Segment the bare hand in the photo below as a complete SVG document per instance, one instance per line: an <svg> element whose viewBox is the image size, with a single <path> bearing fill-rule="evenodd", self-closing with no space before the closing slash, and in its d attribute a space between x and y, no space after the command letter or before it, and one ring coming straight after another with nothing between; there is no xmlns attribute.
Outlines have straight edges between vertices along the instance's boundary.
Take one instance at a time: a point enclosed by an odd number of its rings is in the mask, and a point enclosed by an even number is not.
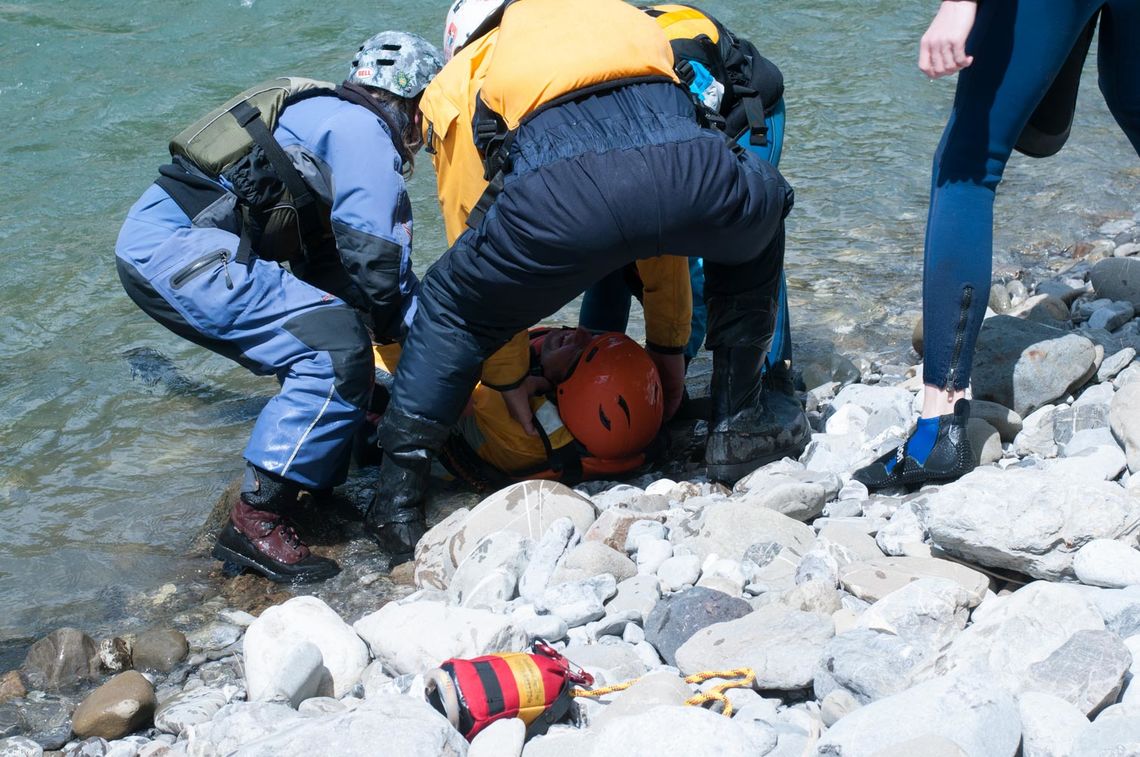
<svg viewBox="0 0 1140 757"><path fill-rule="evenodd" d="M975 21L977 6L976 0L943 0L938 12L921 40L918 66L924 74L933 79L953 74L971 65L974 57L966 54L966 43Z"/></svg>
<svg viewBox="0 0 1140 757"><path fill-rule="evenodd" d="M664 420L669 420L677 411L680 405L685 387L685 363L683 354L663 354L650 349L648 353L657 368L662 383L664 398Z"/></svg>
<svg viewBox="0 0 1140 757"><path fill-rule="evenodd" d="M524 430L528 435L533 437L538 435L530 402L530 397L549 392L553 386L541 376L528 376L518 387L501 392L508 411L511 416Z"/></svg>

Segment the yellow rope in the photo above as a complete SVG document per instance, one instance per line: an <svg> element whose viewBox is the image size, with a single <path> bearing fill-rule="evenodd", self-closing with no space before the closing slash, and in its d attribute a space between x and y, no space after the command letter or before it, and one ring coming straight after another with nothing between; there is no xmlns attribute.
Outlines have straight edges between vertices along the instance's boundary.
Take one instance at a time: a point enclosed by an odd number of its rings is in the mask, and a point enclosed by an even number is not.
<svg viewBox="0 0 1140 757"><path fill-rule="evenodd" d="M720 701L723 706L722 714L730 718L734 710L725 692L730 689L739 688L750 688L756 680L755 670L749 668L739 668L725 671L706 671L693 674L684 678L687 684L698 684L717 678L738 680L727 680L705 692L694 695L685 701L684 705L699 706L712 701ZM582 689L572 689L570 693L572 697L583 697L596 698L627 689L642 679L638 678L621 683L590 690Z"/></svg>

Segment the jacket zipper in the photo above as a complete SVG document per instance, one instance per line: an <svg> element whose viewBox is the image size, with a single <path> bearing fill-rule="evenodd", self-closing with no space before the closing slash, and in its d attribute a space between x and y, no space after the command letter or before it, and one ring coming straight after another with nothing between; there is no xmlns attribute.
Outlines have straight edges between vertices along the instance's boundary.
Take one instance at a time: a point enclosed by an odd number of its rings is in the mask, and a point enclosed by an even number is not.
<svg viewBox="0 0 1140 757"><path fill-rule="evenodd" d="M969 313L969 308L972 300L973 290L972 285L966 285L963 290L960 307L960 313L956 333L955 344L951 363L945 387L946 392L953 391L954 381L961 352L964 342L965 330Z"/></svg>
<svg viewBox="0 0 1140 757"><path fill-rule="evenodd" d="M234 286L228 267L229 252L223 249L215 251L194 260L188 265L174 274L170 279L170 284L173 289L179 289L189 281L206 271L210 270L212 263L221 262L227 289L233 290Z"/></svg>

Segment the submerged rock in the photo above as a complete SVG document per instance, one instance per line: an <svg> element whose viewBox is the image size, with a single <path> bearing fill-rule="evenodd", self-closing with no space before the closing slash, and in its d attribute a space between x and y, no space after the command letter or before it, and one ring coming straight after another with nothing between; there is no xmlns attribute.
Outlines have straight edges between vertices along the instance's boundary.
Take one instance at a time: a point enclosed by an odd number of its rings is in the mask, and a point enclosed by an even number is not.
<svg viewBox="0 0 1140 757"><path fill-rule="evenodd" d="M152 629L137 634L132 645L132 657L135 668L142 670L157 670L161 672L168 672L184 659L190 650L186 636L175 629Z"/></svg>
<svg viewBox="0 0 1140 757"><path fill-rule="evenodd" d="M99 671L98 649L94 640L81 631L73 628L61 628L34 643L29 649L20 673L29 687L36 690L55 691L74 687L84 682L96 679Z"/></svg>

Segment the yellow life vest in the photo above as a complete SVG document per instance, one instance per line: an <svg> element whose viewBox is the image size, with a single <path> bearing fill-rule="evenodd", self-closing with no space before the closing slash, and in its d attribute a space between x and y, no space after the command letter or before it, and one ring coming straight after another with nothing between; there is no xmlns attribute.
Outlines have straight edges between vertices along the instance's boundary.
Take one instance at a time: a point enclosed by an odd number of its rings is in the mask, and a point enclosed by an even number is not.
<svg viewBox="0 0 1140 757"><path fill-rule="evenodd" d="M502 18L498 40L480 94L482 101L513 131L527 115L557 99L580 91L625 81L656 77L678 82L673 66L672 50L659 25L637 8L618 0L518 0L507 7Z"/></svg>

